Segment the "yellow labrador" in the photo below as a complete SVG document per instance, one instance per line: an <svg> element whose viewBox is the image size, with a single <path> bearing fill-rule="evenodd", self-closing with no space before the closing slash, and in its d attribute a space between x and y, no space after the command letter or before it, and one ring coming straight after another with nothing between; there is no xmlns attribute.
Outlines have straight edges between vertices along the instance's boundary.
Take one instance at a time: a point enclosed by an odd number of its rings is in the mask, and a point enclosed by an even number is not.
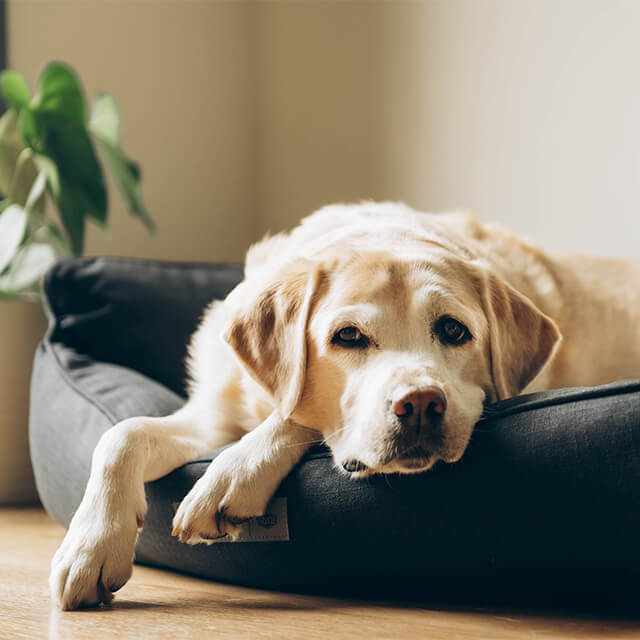
<svg viewBox="0 0 640 640"><path fill-rule="evenodd" d="M52 560L50 586L53 599L63 609L110 600L131 574L136 537L146 512L144 485L194 458L230 442L239 441L218 456L180 504L173 522L173 534L186 543L210 542L223 534L234 535L241 520L262 514L276 487L314 441L329 444L338 470L357 478L372 474L421 472L440 460L453 463L461 457L485 403L529 391L563 386L592 385L640 375L640 266L639 262L548 255L496 226L482 226L467 214L430 215L415 212L400 204L366 204L329 206L306 219L294 231L265 239L248 252L245 279L223 302L212 303L191 343L189 362L191 385L188 403L176 413L164 418L130 418L106 432L95 449L88 487L62 544Z"/></svg>

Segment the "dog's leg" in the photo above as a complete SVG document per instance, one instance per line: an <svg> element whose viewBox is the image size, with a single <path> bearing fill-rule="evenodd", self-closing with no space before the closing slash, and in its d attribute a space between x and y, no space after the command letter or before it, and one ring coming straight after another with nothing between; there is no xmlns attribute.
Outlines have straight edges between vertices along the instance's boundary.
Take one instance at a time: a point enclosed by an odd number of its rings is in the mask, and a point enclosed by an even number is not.
<svg viewBox="0 0 640 640"><path fill-rule="evenodd" d="M238 442L224 451L216 458L180 504L173 521L173 533L182 541L190 544L207 543L226 534L234 536L240 523L249 518L263 514L270 499L282 480L312 444L321 440L320 433L281 418L275 411L259 426L247 434Z"/></svg>
<svg viewBox="0 0 640 640"><path fill-rule="evenodd" d="M117 424L103 435L93 453L90 477L81 503L74 515L62 544L52 559L49 584L52 598L62 609L72 609L81 605L90 605L112 601L112 593L124 585L131 575L136 538L147 508L143 483L159 478L186 462L236 439L221 429L212 430L197 422L195 408L188 405L171 416L160 418L143 417L127 419Z"/></svg>

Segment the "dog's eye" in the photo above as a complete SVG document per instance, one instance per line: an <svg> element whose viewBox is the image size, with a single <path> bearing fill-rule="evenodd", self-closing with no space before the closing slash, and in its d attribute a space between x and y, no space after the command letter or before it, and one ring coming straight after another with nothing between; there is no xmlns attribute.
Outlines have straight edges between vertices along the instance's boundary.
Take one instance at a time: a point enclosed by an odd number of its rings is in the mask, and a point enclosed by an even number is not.
<svg viewBox="0 0 640 640"><path fill-rule="evenodd" d="M443 344L454 345L460 345L470 340L472 337L466 326L453 318L446 316L442 316L437 322L435 328L436 333Z"/></svg>
<svg viewBox="0 0 640 640"><path fill-rule="evenodd" d="M369 339L357 328L353 326L348 326L341 329L334 334L331 343L348 348L363 348L369 345Z"/></svg>

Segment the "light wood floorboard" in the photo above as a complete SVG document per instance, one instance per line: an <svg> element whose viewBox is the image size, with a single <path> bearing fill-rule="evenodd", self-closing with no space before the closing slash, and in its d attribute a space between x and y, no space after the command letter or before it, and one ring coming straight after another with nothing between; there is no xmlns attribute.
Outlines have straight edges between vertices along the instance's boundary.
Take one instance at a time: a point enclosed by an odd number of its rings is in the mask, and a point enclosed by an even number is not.
<svg viewBox="0 0 640 640"><path fill-rule="evenodd" d="M48 603L47 575L50 558L65 532L39 508L0 508L0 639L73 639L120 638L124 640L151 639L213 638L217 639L262 638L316 639L321 638L383 638L393 640L424 638L432 640L495 640L640 638L640 624L635 620L609 619L477 609L456 610L285 594L229 586L145 567L135 567L132 579L119 593L112 606L73 612L59 612Z"/></svg>

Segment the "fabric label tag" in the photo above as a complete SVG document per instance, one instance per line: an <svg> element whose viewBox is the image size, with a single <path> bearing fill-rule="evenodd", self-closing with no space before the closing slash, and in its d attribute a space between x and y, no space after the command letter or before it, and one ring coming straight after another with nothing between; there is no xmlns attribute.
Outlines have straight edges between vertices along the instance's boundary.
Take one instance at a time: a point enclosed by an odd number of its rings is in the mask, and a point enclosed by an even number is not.
<svg viewBox="0 0 640 640"><path fill-rule="evenodd" d="M276 497L271 500L262 516L252 518L240 525L237 537L233 539L228 535L218 538L212 542L216 543L253 542L280 541L289 541L289 533L287 515L287 501L286 497Z"/></svg>

